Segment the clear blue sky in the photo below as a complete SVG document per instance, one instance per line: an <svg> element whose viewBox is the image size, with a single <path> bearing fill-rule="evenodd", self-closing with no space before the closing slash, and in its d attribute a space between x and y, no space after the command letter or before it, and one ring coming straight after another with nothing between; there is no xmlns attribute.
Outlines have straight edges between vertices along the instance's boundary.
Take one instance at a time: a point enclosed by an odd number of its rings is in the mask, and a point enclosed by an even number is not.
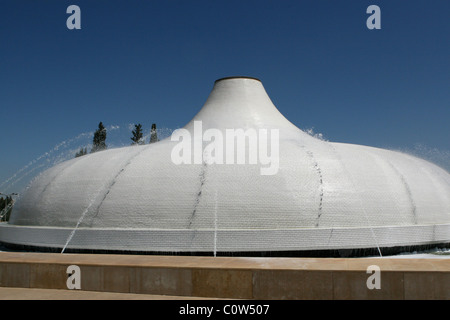
<svg viewBox="0 0 450 320"><path fill-rule="evenodd" d="M227 76L245 75L260 78L276 106L290 120L302 129L313 128L331 141L344 142L394 149L415 149L420 144L424 150L434 150L440 159L448 162L450 146L450 0L414 1L345 0L341 1L189 0L70 1L54 0L1 0L0 8L0 184L20 170L26 171L34 167L29 162L37 159L55 161L47 156L39 157L52 150L54 158L59 150L53 149L63 141L74 141L73 148L77 147L79 134L95 130L100 120L107 126L120 126L115 132L127 144L131 135L130 124L142 123L145 130L150 130L151 123L157 123L159 128L176 128L184 126L204 103L216 79ZM67 8L71 3L81 7L81 30L70 30L66 28ZM367 7L374 4L381 8L381 30L367 30ZM113 129L106 142L114 145Z"/></svg>

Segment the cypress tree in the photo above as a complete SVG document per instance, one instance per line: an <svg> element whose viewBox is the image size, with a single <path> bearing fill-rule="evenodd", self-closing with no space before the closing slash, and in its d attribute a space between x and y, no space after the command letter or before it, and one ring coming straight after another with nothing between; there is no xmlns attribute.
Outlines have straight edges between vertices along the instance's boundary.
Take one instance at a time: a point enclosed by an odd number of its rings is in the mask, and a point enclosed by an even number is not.
<svg viewBox="0 0 450 320"><path fill-rule="evenodd" d="M102 122L100 122L97 129L94 134L93 141L93 146L91 150L91 153L107 149L107 146L105 142L106 140L106 136L107 134L106 129L103 125Z"/></svg>
<svg viewBox="0 0 450 320"><path fill-rule="evenodd" d="M137 124L136 126L135 124L135 130L132 131L133 136L131 138L132 142L133 140L132 145L140 144L138 145L140 145L144 144L142 128L142 126L141 124Z"/></svg>
<svg viewBox="0 0 450 320"><path fill-rule="evenodd" d="M87 153L87 148L81 148L80 151L75 154L75 158L86 155Z"/></svg>
<svg viewBox="0 0 450 320"><path fill-rule="evenodd" d="M151 130L150 143L150 144L153 143L157 142L158 140L156 128L156 124L152 124Z"/></svg>
<svg viewBox="0 0 450 320"><path fill-rule="evenodd" d="M11 204L12 204L13 200L11 196L6 196L6 198L0 198L0 213L1 213L3 217L2 221L8 221L12 211L12 207L5 211L6 208Z"/></svg>
<svg viewBox="0 0 450 320"><path fill-rule="evenodd" d="M3 211L6 207L6 202L4 198L2 196L0 199L0 223L1 221L5 221L7 220L3 218Z"/></svg>
<svg viewBox="0 0 450 320"><path fill-rule="evenodd" d="M12 211L12 207L10 207L7 211L5 217L5 221L9 221L10 216ZM11 205L13 201L11 196L10 196L6 198L6 206Z"/></svg>

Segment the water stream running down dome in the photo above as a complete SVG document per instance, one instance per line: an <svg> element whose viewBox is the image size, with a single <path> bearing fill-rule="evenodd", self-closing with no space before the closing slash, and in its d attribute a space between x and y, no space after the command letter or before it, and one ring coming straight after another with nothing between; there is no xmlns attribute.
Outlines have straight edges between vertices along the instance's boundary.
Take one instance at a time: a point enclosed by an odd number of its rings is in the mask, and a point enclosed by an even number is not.
<svg viewBox="0 0 450 320"><path fill-rule="evenodd" d="M9 223L0 223L0 242L7 246L67 252L137 252L158 254L265 255L339 255L403 251L422 247L445 246L450 245L450 173L427 161L402 153L373 147L324 141L305 133L284 117L272 103L260 80L248 77L230 77L217 80L203 107L185 127L170 137L150 145L125 147L94 153L58 164L42 174L33 182L14 207ZM231 132L249 133L242 145L237 140L230 140ZM240 150L244 156L238 161ZM263 174L272 165L270 173ZM255 159L250 155L256 150Z"/></svg>

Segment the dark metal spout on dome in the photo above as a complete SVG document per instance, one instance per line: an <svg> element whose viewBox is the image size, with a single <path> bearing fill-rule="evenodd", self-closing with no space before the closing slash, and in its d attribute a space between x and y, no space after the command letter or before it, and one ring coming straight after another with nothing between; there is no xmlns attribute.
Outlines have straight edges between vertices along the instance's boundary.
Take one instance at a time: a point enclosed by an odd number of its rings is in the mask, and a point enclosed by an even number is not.
<svg viewBox="0 0 450 320"><path fill-rule="evenodd" d="M217 79L215 82L216 83L220 81L226 80L239 79L244 79L255 80L261 82L261 80L257 78L253 77L243 76L228 76L230 77L225 77Z"/></svg>

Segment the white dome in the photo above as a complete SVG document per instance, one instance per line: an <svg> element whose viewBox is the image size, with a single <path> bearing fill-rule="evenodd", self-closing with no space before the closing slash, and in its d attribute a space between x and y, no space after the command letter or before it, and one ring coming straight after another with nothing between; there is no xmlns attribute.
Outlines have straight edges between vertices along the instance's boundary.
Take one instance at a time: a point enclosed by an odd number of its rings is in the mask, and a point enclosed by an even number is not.
<svg viewBox="0 0 450 320"><path fill-rule="evenodd" d="M106 150L70 160L51 168L36 179L17 203L8 224L0 225L0 242L19 245L52 248L159 252L274 252L371 248L386 248L450 243L450 174L436 165L406 154L372 147L323 141L310 136L289 122L274 106L260 81L254 78L234 77L217 80L204 106L184 128L194 136L196 121L201 121L202 133L215 128L224 134L229 129L279 130L279 161L275 175L261 175L263 164L212 164L204 161L198 164L175 164L170 156L179 143L169 138L154 144Z"/></svg>

